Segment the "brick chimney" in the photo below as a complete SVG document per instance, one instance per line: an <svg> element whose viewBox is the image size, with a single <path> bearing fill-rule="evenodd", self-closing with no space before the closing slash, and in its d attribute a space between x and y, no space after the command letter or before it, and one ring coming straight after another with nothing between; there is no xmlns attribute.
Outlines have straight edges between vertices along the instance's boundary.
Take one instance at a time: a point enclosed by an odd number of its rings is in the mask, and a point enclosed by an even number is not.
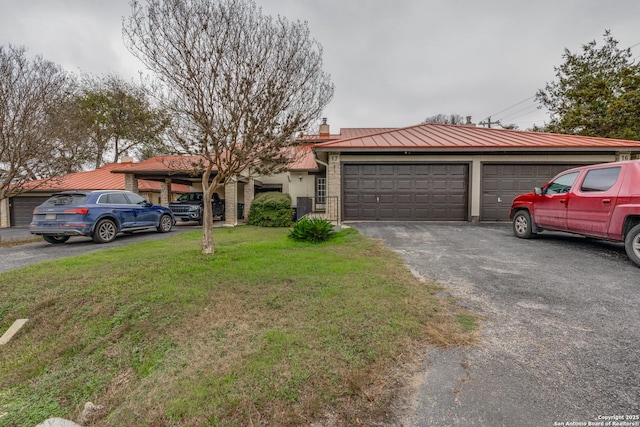
<svg viewBox="0 0 640 427"><path fill-rule="evenodd" d="M328 123L327 125L327 118L322 118L322 123L319 127L319 137L322 138L328 138L330 135L330 127Z"/></svg>
<svg viewBox="0 0 640 427"><path fill-rule="evenodd" d="M475 127L476 126L472 121L472 116L466 116L466 121L465 126L471 126Z"/></svg>

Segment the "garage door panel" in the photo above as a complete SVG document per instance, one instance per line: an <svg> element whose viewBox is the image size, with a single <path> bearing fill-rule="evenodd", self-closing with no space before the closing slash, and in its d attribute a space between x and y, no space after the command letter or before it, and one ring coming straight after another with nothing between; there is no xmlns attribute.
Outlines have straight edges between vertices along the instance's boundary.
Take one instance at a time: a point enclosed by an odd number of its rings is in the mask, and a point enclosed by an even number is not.
<svg viewBox="0 0 640 427"><path fill-rule="evenodd" d="M391 179L385 179L387 178L383 179L380 179L377 184L379 186L375 187L382 190L394 190L395 186L395 181Z"/></svg>
<svg viewBox="0 0 640 427"><path fill-rule="evenodd" d="M385 220L466 220L468 207L468 165L448 164L404 164L400 165L345 164L343 168L344 211L346 220L368 220L372 219ZM356 186L354 179L360 182ZM375 182L374 189L370 184ZM358 193L362 197L354 197Z"/></svg>
<svg viewBox="0 0 640 427"><path fill-rule="evenodd" d="M48 196L23 196L21 197L15 197L10 199L10 214L11 226L28 226L31 221L34 208L41 204L49 198Z"/></svg>
<svg viewBox="0 0 640 427"><path fill-rule="evenodd" d="M432 174L432 170L431 165L426 164L424 165L412 165L413 174L418 176L423 175L430 175Z"/></svg>
<svg viewBox="0 0 640 427"><path fill-rule="evenodd" d="M413 202L413 195L411 194L397 194L396 199L397 203L402 204L406 204L411 205Z"/></svg>
<svg viewBox="0 0 640 427"><path fill-rule="evenodd" d="M559 172L577 166L576 164L483 164L482 171L481 221L492 221L509 220L510 206L515 196L524 193L532 192L534 187L542 185Z"/></svg>
<svg viewBox="0 0 640 427"><path fill-rule="evenodd" d="M413 182L413 186L415 190L419 190L426 191L430 189L431 185L431 184L430 180L426 179L423 177L419 177Z"/></svg>
<svg viewBox="0 0 640 427"><path fill-rule="evenodd" d="M396 175L396 172L393 165L380 165L379 169L378 170L378 175L383 175L381 176L388 175Z"/></svg>
<svg viewBox="0 0 640 427"><path fill-rule="evenodd" d="M364 176L377 176L379 175L378 171L378 167L374 165L364 165L361 170L360 174Z"/></svg>
<svg viewBox="0 0 640 427"><path fill-rule="evenodd" d="M364 191L369 190L374 190L377 188L377 184L376 180L370 179L364 179L360 181L359 189Z"/></svg>
<svg viewBox="0 0 640 427"><path fill-rule="evenodd" d="M396 165L397 176L409 175L410 176L414 174L414 169L413 165Z"/></svg>
<svg viewBox="0 0 640 427"><path fill-rule="evenodd" d="M413 185L413 184L412 180L402 177L396 181L397 189L401 191L402 190L408 190L412 189Z"/></svg>

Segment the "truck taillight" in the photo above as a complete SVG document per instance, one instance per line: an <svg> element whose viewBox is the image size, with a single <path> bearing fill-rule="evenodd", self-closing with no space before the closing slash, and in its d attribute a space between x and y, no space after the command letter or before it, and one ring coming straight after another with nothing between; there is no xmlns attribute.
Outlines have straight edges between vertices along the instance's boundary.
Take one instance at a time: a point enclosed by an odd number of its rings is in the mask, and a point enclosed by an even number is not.
<svg viewBox="0 0 640 427"><path fill-rule="evenodd" d="M68 209L64 210L64 213L70 213L82 215L86 215L88 213L89 209L90 208L84 207L80 208L76 208Z"/></svg>

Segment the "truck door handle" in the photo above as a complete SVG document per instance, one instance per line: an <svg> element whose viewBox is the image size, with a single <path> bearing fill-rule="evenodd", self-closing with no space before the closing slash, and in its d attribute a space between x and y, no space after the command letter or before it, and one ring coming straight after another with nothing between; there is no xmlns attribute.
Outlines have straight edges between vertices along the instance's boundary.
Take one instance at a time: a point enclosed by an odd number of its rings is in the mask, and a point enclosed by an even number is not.
<svg viewBox="0 0 640 427"><path fill-rule="evenodd" d="M565 204L566 202L566 200L562 199L558 201L561 203L559 204Z"/></svg>
<svg viewBox="0 0 640 427"><path fill-rule="evenodd" d="M604 205L607 205L611 204L611 200L609 199L603 199L602 202Z"/></svg>

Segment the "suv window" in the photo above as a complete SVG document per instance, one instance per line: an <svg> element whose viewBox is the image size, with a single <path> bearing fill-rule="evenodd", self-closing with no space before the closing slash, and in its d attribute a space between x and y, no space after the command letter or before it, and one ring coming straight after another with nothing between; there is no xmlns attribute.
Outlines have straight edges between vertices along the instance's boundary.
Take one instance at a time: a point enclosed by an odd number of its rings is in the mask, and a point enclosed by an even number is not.
<svg viewBox="0 0 640 427"><path fill-rule="evenodd" d="M615 184L621 171L621 166L609 168L597 169L588 171L584 179L580 191L585 192L607 191Z"/></svg>
<svg viewBox="0 0 640 427"><path fill-rule="evenodd" d="M134 193L128 193L127 195L130 204L136 204L143 205L149 202L146 199L139 195Z"/></svg>
<svg viewBox="0 0 640 427"><path fill-rule="evenodd" d="M545 190L545 194L560 194L567 193L570 189L577 177L580 172L572 172L561 176L557 178L548 185Z"/></svg>
<svg viewBox="0 0 640 427"><path fill-rule="evenodd" d="M54 195L45 202L44 205L55 206L69 205L70 206L76 206L84 204L84 203L87 198L86 194L58 194Z"/></svg>
<svg viewBox="0 0 640 427"><path fill-rule="evenodd" d="M104 204L130 204L124 195L125 194L119 193L108 193L100 196L97 203Z"/></svg>

